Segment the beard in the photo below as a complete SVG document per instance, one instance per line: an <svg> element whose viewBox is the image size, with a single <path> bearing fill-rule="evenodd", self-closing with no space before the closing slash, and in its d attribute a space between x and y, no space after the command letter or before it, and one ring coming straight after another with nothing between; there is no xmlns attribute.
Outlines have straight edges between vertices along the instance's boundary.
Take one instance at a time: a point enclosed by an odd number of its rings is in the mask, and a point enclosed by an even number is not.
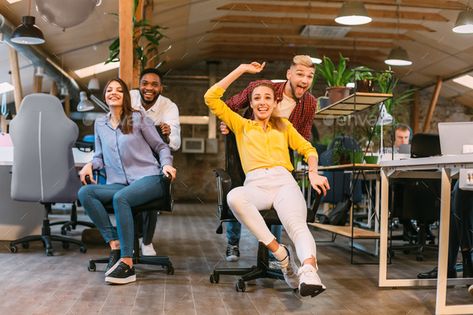
<svg viewBox="0 0 473 315"><path fill-rule="evenodd" d="M157 93L153 99L151 100L147 100L144 95L141 91L140 89L140 94L141 100L143 103L143 104L147 105L151 105L155 103L157 99L160 95L160 93Z"/></svg>

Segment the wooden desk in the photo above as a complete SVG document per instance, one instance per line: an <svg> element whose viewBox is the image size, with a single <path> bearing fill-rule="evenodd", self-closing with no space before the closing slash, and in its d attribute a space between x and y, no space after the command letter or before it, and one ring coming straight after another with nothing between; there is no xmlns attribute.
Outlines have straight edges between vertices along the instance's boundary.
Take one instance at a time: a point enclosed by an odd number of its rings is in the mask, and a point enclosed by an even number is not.
<svg viewBox="0 0 473 315"><path fill-rule="evenodd" d="M473 154L467 154L456 156L445 156L404 160L386 161L381 162L381 210L379 272L379 287L431 286L437 284L436 309L436 314L473 314L473 304L465 305L446 305L447 268L448 257L450 215L451 181L452 176L456 174L460 168L473 168ZM400 172L407 172L423 171L427 170L440 171L441 181L441 199L439 244L438 265L438 279L387 279L387 259L388 237L388 220L389 212L388 205L389 177L394 176ZM472 280L462 279L450 279L447 283L454 284L468 284Z"/></svg>

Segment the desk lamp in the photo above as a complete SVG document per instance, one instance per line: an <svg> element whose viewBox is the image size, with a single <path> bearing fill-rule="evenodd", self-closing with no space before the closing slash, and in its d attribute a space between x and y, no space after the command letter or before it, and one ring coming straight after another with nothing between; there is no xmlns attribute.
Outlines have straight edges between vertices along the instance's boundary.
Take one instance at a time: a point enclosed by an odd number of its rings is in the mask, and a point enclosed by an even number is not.
<svg viewBox="0 0 473 315"><path fill-rule="evenodd" d="M379 117L376 123L377 126L381 126L380 150L380 160L381 160L384 154L383 141L383 126L392 124L394 120L394 118L388 113L384 104L384 102L383 102L379 104L380 108L380 112Z"/></svg>

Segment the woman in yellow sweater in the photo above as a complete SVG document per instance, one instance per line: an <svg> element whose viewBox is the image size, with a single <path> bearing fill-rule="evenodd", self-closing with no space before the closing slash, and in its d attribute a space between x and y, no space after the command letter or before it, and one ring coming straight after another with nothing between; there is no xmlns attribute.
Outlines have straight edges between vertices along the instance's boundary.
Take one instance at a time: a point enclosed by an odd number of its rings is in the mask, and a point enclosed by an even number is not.
<svg viewBox="0 0 473 315"><path fill-rule="evenodd" d="M307 210L304 198L296 182L291 174L293 167L289 158L289 147L304 155L309 166L309 179L313 188L319 193L325 194L330 187L326 178L318 174L317 169L318 155L312 145L301 136L287 119L270 116L276 105L273 86L269 83L262 83L252 90L250 104L255 115L252 120L246 119L231 110L221 99L227 87L244 73L256 74L262 71L265 64L254 62L250 64L242 64L209 89L205 95L205 102L212 112L225 123L235 134L242 166L246 176L244 186L234 188L227 196L227 201L236 218L247 227L250 232L271 251L279 262L287 284L292 288L299 288L301 296L315 296L324 291L325 287L317 274L316 245L306 223ZM281 222L295 246L298 258L303 263L298 269L290 247L278 243L267 227L259 211L272 207L276 210Z"/></svg>

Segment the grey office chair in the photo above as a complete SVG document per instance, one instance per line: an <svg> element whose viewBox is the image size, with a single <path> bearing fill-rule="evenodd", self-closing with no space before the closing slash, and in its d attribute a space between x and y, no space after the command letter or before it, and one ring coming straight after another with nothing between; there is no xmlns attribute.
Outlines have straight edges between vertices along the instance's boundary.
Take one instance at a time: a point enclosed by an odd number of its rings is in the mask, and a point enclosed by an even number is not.
<svg viewBox="0 0 473 315"><path fill-rule="evenodd" d="M22 102L18 115L10 122L10 132L14 150L11 187L11 199L22 201L39 202L44 205L45 211L41 235L32 235L21 238L10 243L10 251L14 253L18 250L16 245L21 244L23 248L28 248L31 241L42 241L48 256L54 255L51 241L61 241L63 248L67 249L71 243L78 245L81 252L86 253L86 248L83 243L75 239L57 235L52 235L48 215L51 210L51 203L74 203L77 198L77 192L81 184L74 163L72 147L78 136L78 126L65 115L60 100L52 95L42 94L32 94L25 97Z"/></svg>

